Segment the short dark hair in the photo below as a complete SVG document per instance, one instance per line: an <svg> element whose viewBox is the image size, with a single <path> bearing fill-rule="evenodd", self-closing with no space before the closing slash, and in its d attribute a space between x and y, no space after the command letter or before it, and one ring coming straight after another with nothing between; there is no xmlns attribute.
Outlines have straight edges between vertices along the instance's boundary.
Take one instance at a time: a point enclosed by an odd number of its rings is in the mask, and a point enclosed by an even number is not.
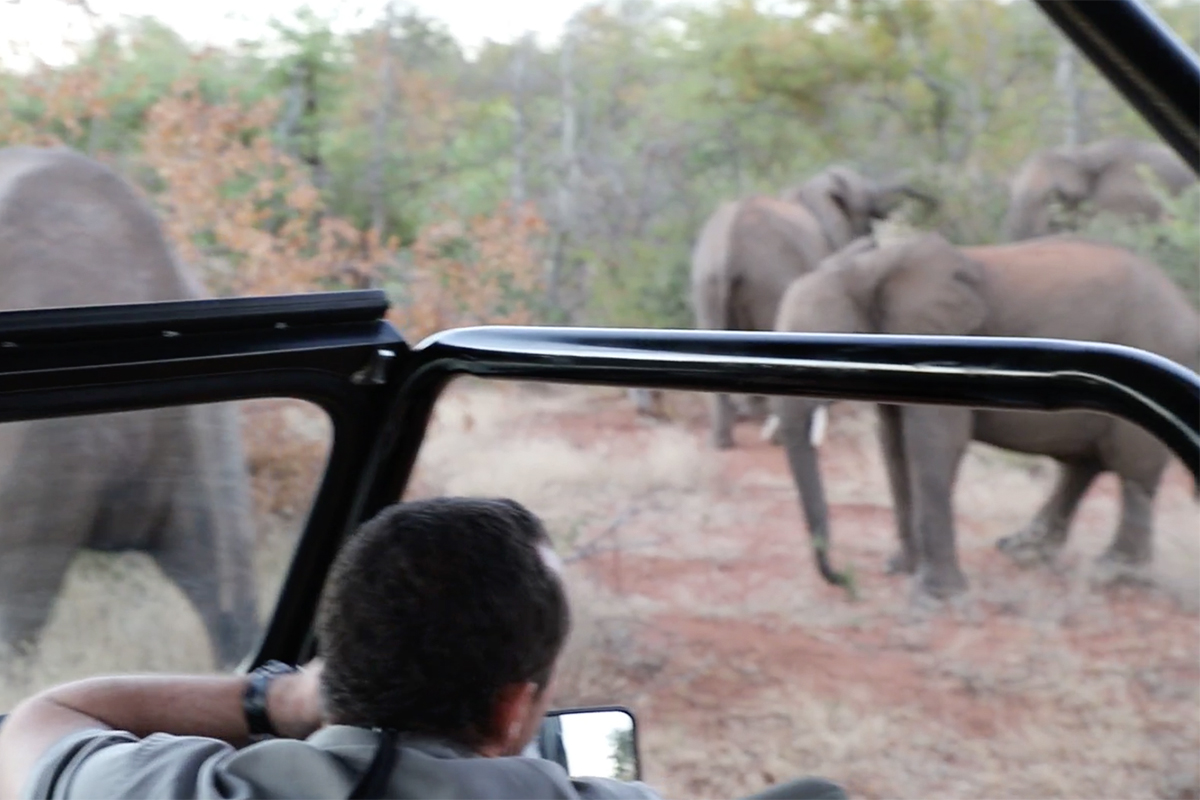
<svg viewBox="0 0 1200 800"><path fill-rule="evenodd" d="M325 660L321 684L328 711L334 722L440 736L472 747L497 732L490 730L492 710L501 687L531 680L544 689L570 629L569 609L562 583L538 549L551 543L539 518L513 500L456 497L415 501L390 506L364 525L347 541L334 563L317 613L317 645Z"/></svg>

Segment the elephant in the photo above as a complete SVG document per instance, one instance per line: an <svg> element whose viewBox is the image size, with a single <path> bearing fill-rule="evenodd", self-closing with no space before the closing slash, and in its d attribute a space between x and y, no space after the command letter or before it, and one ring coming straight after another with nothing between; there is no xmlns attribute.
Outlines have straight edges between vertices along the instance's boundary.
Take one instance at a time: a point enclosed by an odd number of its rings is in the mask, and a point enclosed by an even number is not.
<svg viewBox="0 0 1200 800"><path fill-rule="evenodd" d="M692 252L691 289L696 324L699 329L769 331L774 324L779 301L792 280L814 269L822 259L871 229L872 221L885 218L909 195L932 205L933 199L900 180L877 184L848 167L837 165L826 169L777 197L755 196L721 204L704 225ZM735 410L729 395L717 394L712 398L712 445L722 450L733 446L732 430Z"/></svg>
<svg viewBox="0 0 1200 800"><path fill-rule="evenodd" d="M957 248L935 233L922 233L883 247L868 238L858 240L791 284L782 299L775 327L777 331L1038 337L1116 343L1146 350L1200 371L1200 316L1175 284L1159 268L1125 249L1063 234L1001 245ZM1152 435L1129 422L1092 412L1015 411L883 404L878 409L880 437L901 547L888 563L889 572L915 574L917 597L948 598L968 589L957 559L952 502L957 469L970 440L1019 452L1049 456L1060 462L1057 485L1027 527L998 541L999 549L1020 563L1049 562L1062 547L1077 503L1100 472L1112 471L1120 478L1123 504L1114 539L1101 559L1107 575L1135 574L1152 558L1152 503L1170 451ZM829 518L810 429L823 402L810 398L773 398L790 469L813 544L818 569L827 581L848 585L848 578L829 564Z"/></svg>
<svg viewBox="0 0 1200 800"><path fill-rule="evenodd" d="M1056 232L1065 222L1054 218L1055 205L1061 204L1064 211L1078 219L1082 212L1112 214L1134 221L1159 220L1163 210L1155 189L1146 183L1147 171L1172 195L1177 195L1197 181L1197 176L1177 154L1163 144L1142 140L1120 138L1097 141L1083 146L1054 148L1037 152L1023 163L1010 184L1010 200L1004 228L1007 240L1016 241Z"/></svg>
<svg viewBox="0 0 1200 800"><path fill-rule="evenodd" d="M254 533L237 410L234 404L211 404L0 424L0 646L12 653L37 641L74 555L79 549L147 551L194 605L207 629L217 663L229 667L245 656L259 635L253 555ZM7 147L0 150L0 310L178 300L202 297L201 288L174 256L152 211L127 182L106 166L66 148Z"/></svg>

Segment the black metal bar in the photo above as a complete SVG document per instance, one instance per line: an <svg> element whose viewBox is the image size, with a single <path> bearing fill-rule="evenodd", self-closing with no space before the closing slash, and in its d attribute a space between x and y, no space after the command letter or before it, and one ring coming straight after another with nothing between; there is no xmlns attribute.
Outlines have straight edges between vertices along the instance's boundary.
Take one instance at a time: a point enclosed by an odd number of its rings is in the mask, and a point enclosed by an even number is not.
<svg viewBox="0 0 1200 800"><path fill-rule="evenodd" d="M1200 173L1200 58L1139 0L1034 0L1045 14L1066 35L1194 170Z"/></svg>
<svg viewBox="0 0 1200 800"><path fill-rule="evenodd" d="M280 330L303 326L372 322L381 319L388 307L387 296L379 289L275 296L227 298L116 305L10 311L0 313L0 359L6 349L45 342L80 341L218 333L260 328Z"/></svg>
<svg viewBox="0 0 1200 800"><path fill-rule="evenodd" d="M1200 376L1159 356L1119 345L1043 339L763 333L742 332L496 327L450 330L428 338L413 350L419 362L409 379L413 386L408 392L433 391L455 373L487 377L706 391L799 395L896 403L945 404L998 409L1053 410L1080 409L1112 413L1142 426L1164 441L1200 478ZM408 398L414 409L425 406Z"/></svg>
<svg viewBox="0 0 1200 800"><path fill-rule="evenodd" d="M332 375L344 382L367 364L380 348L403 354L407 348L389 324L373 323L259 331L255 333L186 336L176 339L154 338L113 342L44 344L0 352L0 422L67 414L129 410L171 404L237 399L239 395L224 386L231 379L254 397L292 389L290 384L280 376L290 372L315 376ZM183 391L171 385L184 381L193 381L194 390Z"/></svg>

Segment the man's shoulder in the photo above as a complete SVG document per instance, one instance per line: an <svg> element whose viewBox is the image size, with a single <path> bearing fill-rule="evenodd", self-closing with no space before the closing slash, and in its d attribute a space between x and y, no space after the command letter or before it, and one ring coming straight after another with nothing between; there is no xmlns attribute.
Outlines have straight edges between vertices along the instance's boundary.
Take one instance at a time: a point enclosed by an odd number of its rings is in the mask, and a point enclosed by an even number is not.
<svg viewBox="0 0 1200 800"><path fill-rule="evenodd" d="M418 790L418 796L495 798L501 800L508 798L560 798L564 800L659 800L659 796L645 784L595 778L571 778L557 763L539 758L516 756L497 758L472 757L424 761L428 754L417 751L409 762L407 770L401 765L396 776L406 795ZM434 784L425 782L436 775L443 776L448 782L443 790L446 794L430 792Z"/></svg>
<svg viewBox="0 0 1200 800"><path fill-rule="evenodd" d="M581 800L661 800L661 796L648 785L640 781L623 781L601 778L577 778L572 780L573 785Z"/></svg>

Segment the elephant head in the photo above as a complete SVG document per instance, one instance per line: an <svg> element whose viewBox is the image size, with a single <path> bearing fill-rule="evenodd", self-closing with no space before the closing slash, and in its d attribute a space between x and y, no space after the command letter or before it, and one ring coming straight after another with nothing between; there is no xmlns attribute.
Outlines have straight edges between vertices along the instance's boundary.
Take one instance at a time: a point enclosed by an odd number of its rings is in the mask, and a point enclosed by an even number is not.
<svg viewBox="0 0 1200 800"><path fill-rule="evenodd" d="M871 232L872 220L887 216L906 195L934 202L902 181L878 184L845 167L834 165L778 197L755 196L720 205L703 226L692 253L691 288L697 328L721 330L770 330L774 326L780 299L794 278L815 269L820 262L856 237ZM716 448L732 448L735 410L728 396L719 394L712 397L712 442Z"/></svg>
<svg viewBox="0 0 1200 800"><path fill-rule="evenodd" d="M1085 212L1107 212L1131 219L1157 219L1163 210L1154 183L1160 183L1169 193L1176 194L1196 180L1195 176L1181 159L1166 147L1157 143L1128 139L1111 139L1076 147L1060 147L1036 153L1023 164L1010 185L1010 205L1005 221L1005 235L1010 240L1019 240L1078 227Z"/></svg>
<svg viewBox="0 0 1200 800"><path fill-rule="evenodd" d="M856 238L870 233L872 221L885 218L896 209L906 196L935 207L936 202L934 198L918 190L905 180L899 179L880 183L869 179L849 167L836 165L824 170L800 185L782 193L781 199L802 204L817 217L829 245L835 250Z"/></svg>
<svg viewBox="0 0 1200 800"><path fill-rule="evenodd" d="M870 238L860 238L824 261L818 269L793 281L781 301L775 329L784 332L865 333L895 333L961 335L977 332L987 316L981 266L967 258L937 234L924 234L884 247L877 247ZM849 576L833 569L829 559L830 534L828 508L820 477L817 452L823 420L821 410L826 401L799 397L781 397L774 400L781 437L811 537L817 567L830 584L849 585Z"/></svg>

